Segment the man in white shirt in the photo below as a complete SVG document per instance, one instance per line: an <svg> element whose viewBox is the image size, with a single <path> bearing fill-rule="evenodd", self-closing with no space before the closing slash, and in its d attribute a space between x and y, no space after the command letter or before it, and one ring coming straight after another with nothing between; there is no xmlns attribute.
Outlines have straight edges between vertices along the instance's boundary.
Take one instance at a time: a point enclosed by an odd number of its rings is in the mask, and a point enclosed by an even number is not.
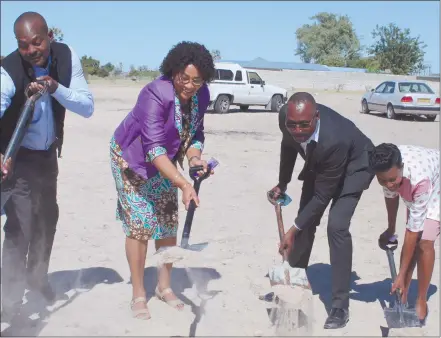
<svg viewBox="0 0 441 338"><path fill-rule="evenodd" d="M63 141L64 119L66 109L87 118L94 113L94 101L84 76L80 60L71 47L64 44L51 41L46 21L40 14L33 12L25 12L17 18L14 24L14 33L17 40L18 48L2 60L1 75L1 97L0 124L1 128L0 143L1 163L6 148L10 140L26 98L23 92L29 83L33 92L42 86L35 81L43 80L48 82L48 92L36 102L32 120L27 130L17 156L11 166L1 169L5 176L2 181L1 185L12 189L12 195L6 203L4 209L7 219L4 227L5 235L2 259L2 319L18 314L21 307L25 288L39 292L50 302L55 300L55 295L49 283L47 274L59 213L57 198L58 157L60 157Z"/></svg>

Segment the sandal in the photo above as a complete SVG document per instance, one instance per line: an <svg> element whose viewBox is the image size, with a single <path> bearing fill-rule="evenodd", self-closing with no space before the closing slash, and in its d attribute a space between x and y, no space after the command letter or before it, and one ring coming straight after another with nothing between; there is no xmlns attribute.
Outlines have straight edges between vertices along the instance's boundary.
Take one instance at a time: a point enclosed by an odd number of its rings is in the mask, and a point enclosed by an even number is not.
<svg viewBox="0 0 441 338"><path fill-rule="evenodd" d="M130 307L132 312L132 316L137 319L146 320L150 319L151 317L150 313L147 307L147 299L144 297L140 297L133 299L130 304ZM145 303L146 307L147 308L143 308L135 310L134 311L133 306L136 304L141 303L141 302Z"/></svg>
<svg viewBox="0 0 441 338"><path fill-rule="evenodd" d="M175 295L174 294L173 290L171 288L167 288L165 289L161 292L159 291L159 287L157 286L155 290L155 293L159 300L163 301L168 305L180 311L182 310L185 304L180 300L178 299L170 300L166 300L164 295L171 294Z"/></svg>

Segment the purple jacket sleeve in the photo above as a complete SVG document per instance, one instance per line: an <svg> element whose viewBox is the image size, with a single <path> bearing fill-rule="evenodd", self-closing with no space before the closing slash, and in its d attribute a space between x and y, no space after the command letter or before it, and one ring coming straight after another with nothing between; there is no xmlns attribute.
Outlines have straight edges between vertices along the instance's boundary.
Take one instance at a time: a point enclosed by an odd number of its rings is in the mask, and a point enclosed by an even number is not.
<svg viewBox="0 0 441 338"><path fill-rule="evenodd" d="M141 126L141 140L144 152L146 155L145 162L152 162L156 157L167 153L165 146L166 142L165 125L165 111L162 98L159 91L155 87L149 86L143 89L139 96L133 113L138 120Z"/></svg>

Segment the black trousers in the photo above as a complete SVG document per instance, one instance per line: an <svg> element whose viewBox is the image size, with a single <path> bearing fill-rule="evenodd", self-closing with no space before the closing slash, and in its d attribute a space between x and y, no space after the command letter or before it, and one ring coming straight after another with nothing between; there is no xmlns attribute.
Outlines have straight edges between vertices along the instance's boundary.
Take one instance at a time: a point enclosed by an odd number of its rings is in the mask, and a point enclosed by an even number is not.
<svg viewBox="0 0 441 338"><path fill-rule="evenodd" d="M342 195L338 193L334 199L333 198L329 214L327 230L330 253L330 259L332 274L331 282L332 286L332 307L339 308L348 308L352 266L352 238L349 229L353 214L361 196L362 192ZM313 223L303 230L298 232L295 239L293 249L289 256L289 262L291 267L307 268L309 261L315 237L316 227L320 224L320 220L323 215L320 215ZM314 192L314 179L309 179L304 181L299 209L299 214L313 196Z"/></svg>
<svg viewBox="0 0 441 338"><path fill-rule="evenodd" d="M2 304L5 310L21 305L25 289L27 284L37 288L45 285L48 281L47 276L52 248L59 215L57 200L57 188L58 166L56 149L53 145L48 151L35 151L24 148L20 148L15 161L13 175L6 184L12 186L12 195L6 203L4 209L7 218L4 228L5 236L3 245L1 278L2 282Z"/></svg>

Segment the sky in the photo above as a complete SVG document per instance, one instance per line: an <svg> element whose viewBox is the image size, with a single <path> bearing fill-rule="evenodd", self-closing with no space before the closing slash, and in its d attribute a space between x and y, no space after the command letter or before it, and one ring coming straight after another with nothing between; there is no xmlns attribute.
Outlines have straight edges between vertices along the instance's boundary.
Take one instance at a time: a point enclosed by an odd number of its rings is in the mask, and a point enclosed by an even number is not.
<svg viewBox="0 0 441 338"><path fill-rule="evenodd" d="M1 54L5 56L17 48L13 32L13 22L24 11L37 11L45 17L49 26L56 26L64 32L64 41L72 47L79 56L87 55L100 60L102 64L109 62L116 64L122 62L125 71L132 65L145 65L151 68L157 68L171 47L182 40L202 42L209 50L219 49L223 59L248 61L260 57L270 61L289 62L300 62L299 57L294 55L296 46L295 30L305 24L311 23L310 17L319 12L329 12L349 16L363 45L370 45L373 41L371 34L376 25L386 25L392 22L402 28L409 28L413 37L419 35L427 45L425 59L425 63L430 65L432 73L439 73L440 61L440 21L439 1L380 1L376 2L364 1L284 1L178 1L147 2L110 1L1 1Z"/></svg>

